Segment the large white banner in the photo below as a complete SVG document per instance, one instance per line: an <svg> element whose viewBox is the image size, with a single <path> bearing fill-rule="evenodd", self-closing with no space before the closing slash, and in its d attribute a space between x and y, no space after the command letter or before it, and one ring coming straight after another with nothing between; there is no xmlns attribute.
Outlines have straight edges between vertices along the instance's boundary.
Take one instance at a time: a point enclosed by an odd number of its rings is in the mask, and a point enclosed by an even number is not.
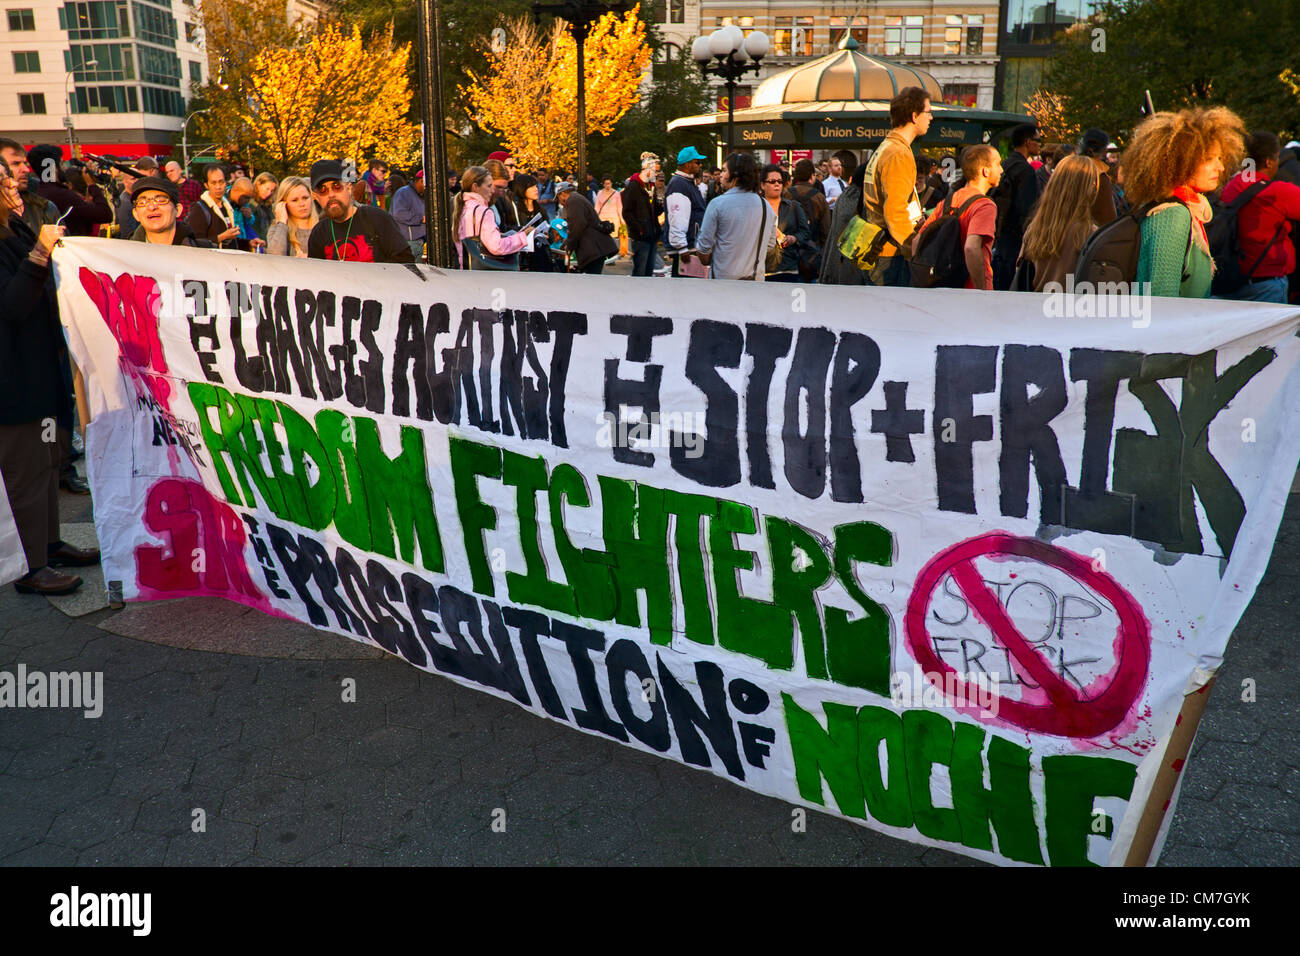
<svg viewBox="0 0 1300 956"><path fill-rule="evenodd" d="M1300 313L1290 308L1216 302L502 274L292 260L74 238L55 252L60 307L92 403L87 456L106 581L127 601L210 593L363 641L546 716L909 840L1009 864L1123 863L1185 695L1212 677L1266 566L1300 451Z"/></svg>

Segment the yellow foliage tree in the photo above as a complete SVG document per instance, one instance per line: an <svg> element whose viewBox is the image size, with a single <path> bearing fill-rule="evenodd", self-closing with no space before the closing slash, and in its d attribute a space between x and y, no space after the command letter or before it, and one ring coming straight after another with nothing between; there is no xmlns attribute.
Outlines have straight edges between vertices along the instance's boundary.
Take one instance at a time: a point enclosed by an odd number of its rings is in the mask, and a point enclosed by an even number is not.
<svg viewBox="0 0 1300 956"><path fill-rule="evenodd" d="M380 157L406 165L418 160L419 130L405 119L411 96L407 81L408 44L394 49L391 31L364 39L356 26L348 33L327 25L315 34L281 33L286 45L267 44L249 55L241 69L236 62L245 48L233 37L227 49L228 89L213 83L205 92L213 112L207 127L241 145L240 154L259 168L269 168L280 176L304 172L315 159Z"/></svg>
<svg viewBox="0 0 1300 956"><path fill-rule="evenodd" d="M1076 123L1066 121L1067 105L1063 97L1057 94L1039 88L1024 104L1024 108L1034 119L1042 134L1048 142L1074 143L1082 133L1081 127Z"/></svg>
<svg viewBox="0 0 1300 956"><path fill-rule="evenodd" d="M460 88L473 110L476 123L499 134L521 165L572 166L577 156L576 106L577 90L577 46L563 21L559 21L545 34L532 21L520 18L506 22L506 41L486 51L490 69L482 76L471 74L472 85ZM636 8L621 17L608 13L595 23L585 43L586 134L608 134L623 115L639 101L639 86L651 54Z"/></svg>

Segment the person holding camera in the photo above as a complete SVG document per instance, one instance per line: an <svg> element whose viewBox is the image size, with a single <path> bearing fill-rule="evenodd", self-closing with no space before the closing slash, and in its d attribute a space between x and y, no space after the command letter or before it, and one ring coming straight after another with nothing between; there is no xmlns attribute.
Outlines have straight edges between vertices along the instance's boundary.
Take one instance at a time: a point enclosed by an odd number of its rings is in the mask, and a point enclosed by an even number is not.
<svg viewBox="0 0 1300 956"><path fill-rule="evenodd" d="M568 227L567 247L572 253L579 272L600 275L608 258L618 252L618 242L612 238L612 225L599 217L592 202L571 182L566 181L556 184L556 199L563 209L563 215Z"/></svg>
<svg viewBox="0 0 1300 956"><path fill-rule="evenodd" d="M67 236L93 237L98 235L100 226L113 220L113 211L99 182L108 178L94 172L92 166L79 160L60 162L62 154L60 148L50 145L41 145L33 148L28 155L32 171L30 175L36 179L38 196L53 204L61 215L68 213L62 224Z"/></svg>

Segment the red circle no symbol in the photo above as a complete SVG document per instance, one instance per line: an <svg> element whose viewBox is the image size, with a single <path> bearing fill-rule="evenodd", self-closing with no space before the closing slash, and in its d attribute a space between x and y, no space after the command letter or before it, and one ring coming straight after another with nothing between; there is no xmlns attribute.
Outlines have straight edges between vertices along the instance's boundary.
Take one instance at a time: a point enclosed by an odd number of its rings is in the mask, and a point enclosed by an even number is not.
<svg viewBox="0 0 1300 956"><path fill-rule="evenodd" d="M946 675L958 673L938 656L927 628L926 614L936 587L950 574L973 612L1048 697L1046 704L1000 698L996 699L996 716L1032 732L1079 738L1093 738L1119 725L1146 683L1150 654L1150 626L1136 600L1107 573L1096 568L1092 560L1035 539L994 532L959 543L939 553L923 568L915 583L905 614L905 635L912 654L931 682L943 690ZM1089 698L1065 680L1020 631L975 567L975 559L983 555L1023 557L1057 568L1113 605L1119 621L1115 644L1118 659L1108 683L1098 695ZM973 690L959 686L959 700L973 700Z"/></svg>

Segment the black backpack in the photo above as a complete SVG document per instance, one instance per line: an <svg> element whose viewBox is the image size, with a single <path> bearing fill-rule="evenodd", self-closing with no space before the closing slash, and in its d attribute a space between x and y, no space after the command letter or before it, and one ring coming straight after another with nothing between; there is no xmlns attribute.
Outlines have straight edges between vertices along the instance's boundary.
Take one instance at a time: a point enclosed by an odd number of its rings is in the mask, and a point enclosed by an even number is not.
<svg viewBox="0 0 1300 956"><path fill-rule="evenodd" d="M962 288L970 277L965 261L964 246L961 233L960 217L973 203L989 197L981 195L970 196L957 210L952 210L952 194L944 200L939 215L924 226L917 240L916 251L911 260L911 286L921 288Z"/></svg>
<svg viewBox="0 0 1300 956"><path fill-rule="evenodd" d="M1131 287L1136 280L1142 240L1141 225L1153 207L1178 200L1172 198L1150 201L1098 228L1088 239L1081 250L1074 271L1076 284L1088 282L1095 288L1099 283L1123 283ZM1185 251L1183 281L1187 280ZM1191 229L1188 230L1188 251L1191 243Z"/></svg>
<svg viewBox="0 0 1300 956"><path fill-rule="evenodd" d="M814 197L818 194L818 190L809 183L809 188L805 191L795 189L793 185L788 191L789 197L799 204L804 210L812 236L812 241L819 246L825 243L826 237L822 235L822 223L816 214Z"/></svg>
<svg viewBox="0 0 1300 956"><path fill-rule="evenodd" d="M1211 200L1212 217L1206 228L1207 238L1215 266L1215 272L1211 287L1211 294L1217 296L1230 295L1248 283L1270 248L1281 234L1283 227L1280 223L1279 228L1249 270L1243 272L1240 265L1242 253L1238 232L1238 213L1242 207L1261 192L1272 180L1265 180L1253 184L1245 189L1230 203L1223 203L1221 199Z"/></svg>

